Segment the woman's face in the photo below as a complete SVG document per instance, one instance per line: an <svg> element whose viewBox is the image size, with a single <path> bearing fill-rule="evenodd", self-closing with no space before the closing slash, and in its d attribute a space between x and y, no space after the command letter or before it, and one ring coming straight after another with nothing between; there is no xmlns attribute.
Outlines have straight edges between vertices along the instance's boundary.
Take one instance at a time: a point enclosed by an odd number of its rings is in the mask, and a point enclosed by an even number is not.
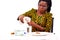
<svg viewBox="0 0 60 40"><path fill-rule="evenodd" d="M47 10L48 6L47 7L47 2L43 1L42 1L38 3L38 10L41 12L45 12Z"/></svg>

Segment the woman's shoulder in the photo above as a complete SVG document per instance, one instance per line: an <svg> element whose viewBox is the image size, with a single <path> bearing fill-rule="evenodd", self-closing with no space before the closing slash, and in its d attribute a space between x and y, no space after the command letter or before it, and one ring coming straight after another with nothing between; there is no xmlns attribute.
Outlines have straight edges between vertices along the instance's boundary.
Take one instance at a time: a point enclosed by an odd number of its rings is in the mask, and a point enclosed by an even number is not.
<svg viewBox="0 0 60 40"><path fill-rule="evenodd" d="M46 16L52 16L53 14L49 12L48 13L47 11Z"/></svg>
<svg viewBox="0 0 60 40"><path fill-rule="evenodd" d="M36 12L36 9L32 8L26 12L33 13L31 12Z"/></svg>
<svg viewBox="0 0 60 40"><path fill-rule="evenodd" d="M36 12L36 9L32 8L28 11L32 12Z"/></svg>

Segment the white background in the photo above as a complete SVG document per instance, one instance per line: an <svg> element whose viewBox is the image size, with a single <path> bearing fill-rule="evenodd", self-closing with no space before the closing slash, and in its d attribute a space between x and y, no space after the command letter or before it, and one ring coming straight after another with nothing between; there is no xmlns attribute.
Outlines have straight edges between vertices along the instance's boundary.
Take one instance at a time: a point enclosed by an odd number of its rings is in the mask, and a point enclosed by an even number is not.
<svg viewBox="0 0 60 40"><path fill-rule="evenodd" d="M21 14L31 9L32 8L33 8L37 9L38 1L39 0L0 0L0 40L9 40L9 38L10 32L14 30L15 29L17 29L15 28L19 26L18 20L17 22L17 17ZM59 19L60 15L60 10L59 12L60 8L59 10L60 6L59 3L60 5L60 0L52 0L52 6L51 13L53 14L54 20L54 30L53 30L57 38L59 39L60 35L60 30L59 32L60 28L60 17Z"/></svg>

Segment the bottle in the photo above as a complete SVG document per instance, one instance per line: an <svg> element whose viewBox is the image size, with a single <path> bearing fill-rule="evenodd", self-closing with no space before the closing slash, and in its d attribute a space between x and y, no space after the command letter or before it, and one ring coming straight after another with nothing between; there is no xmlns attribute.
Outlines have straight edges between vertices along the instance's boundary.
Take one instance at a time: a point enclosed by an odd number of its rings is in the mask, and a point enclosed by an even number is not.
<svg viewBox="0 0 60 40"><path fill-rule="evenodd" d="M31 33L32 31L32 26L28 25L28 22L32 21L31 20L31 18L29 17L24 17L23 20L27 30L27 33Z"/></svg>

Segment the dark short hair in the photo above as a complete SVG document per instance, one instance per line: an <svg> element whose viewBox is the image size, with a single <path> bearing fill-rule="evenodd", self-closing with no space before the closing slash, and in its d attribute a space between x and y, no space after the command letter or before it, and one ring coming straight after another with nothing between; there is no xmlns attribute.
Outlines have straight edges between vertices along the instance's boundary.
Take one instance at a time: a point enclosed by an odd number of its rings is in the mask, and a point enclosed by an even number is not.
<svg viewBox="0 0 60 40"><path fill-rule="evenodd" d="M39 3L42 1L43 1L47 2L48 8L47 7L47 12L50 12L52 4L51 0L39 0L38 4Z"/></svg>

